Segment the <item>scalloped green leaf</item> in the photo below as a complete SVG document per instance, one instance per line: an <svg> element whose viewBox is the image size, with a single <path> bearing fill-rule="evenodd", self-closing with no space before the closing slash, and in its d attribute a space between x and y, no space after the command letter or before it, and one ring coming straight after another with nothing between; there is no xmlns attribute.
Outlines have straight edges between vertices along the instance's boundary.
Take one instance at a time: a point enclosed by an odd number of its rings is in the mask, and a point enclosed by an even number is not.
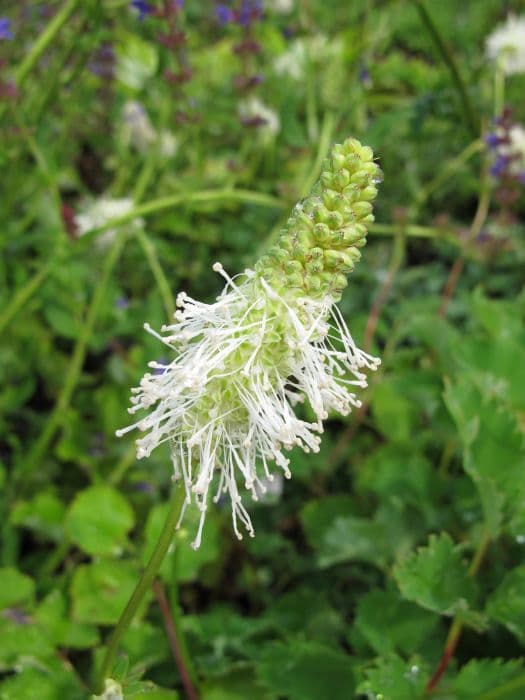
<svg viewBox="0 0 525 700"><path fill-rule="evenodd" d="M499 585L488 598L486 604L486 613L492 619L502 624L525 645L525 566L520 566L507 573Z"/></svg>
<svg viewBox="0 0 525 700"><path fill-rule="evenodd" d="M468 574L467 568L462 559L460 551L446 532L439 535L431 535L427 545L418 549L396 565L394 575L403 596L424 608L447 616L462 615L465 621L477 622L470 615L475 598L476 588L473 580Z"/></svg>
<svg viewBox="0 0 525 700"><path fill-rule="evenodd" d="M134 524L134 513L128 501L115 489L106 485L96 485L79 492L67 511L65 523L65 531L70 540L77 545L84 551L92 555L100 555L119 554L126 542L126 536Z"/></svg>

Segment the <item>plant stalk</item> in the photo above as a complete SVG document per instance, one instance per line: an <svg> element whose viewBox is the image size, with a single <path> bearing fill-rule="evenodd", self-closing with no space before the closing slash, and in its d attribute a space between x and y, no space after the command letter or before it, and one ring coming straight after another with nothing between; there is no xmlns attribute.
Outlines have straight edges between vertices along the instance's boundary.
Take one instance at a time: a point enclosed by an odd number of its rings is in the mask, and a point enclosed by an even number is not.
<svg viewBox="0 0 525 700"><path fill-rule="evenodd" d="M475 111L473 107L464 81L462 77L452 52L442 36L437 26L422 0L414 0L421 19L437 48L449 70L459 96L466 124L470 131L473 138L477 138L479 133L479 123L475 116Z"/></svg>
<svg viewBox="0 0 525 700"><path fill-rule="evenodd" d="M150 588L170 547L185 496L184 489L179 486L172 497L169 511L161 533L154 550L148 562L111 635L98 678L96 692L101 692L104 685L104 680L111 676L119 644L123 636L128 629L139 607Z"/></svg>

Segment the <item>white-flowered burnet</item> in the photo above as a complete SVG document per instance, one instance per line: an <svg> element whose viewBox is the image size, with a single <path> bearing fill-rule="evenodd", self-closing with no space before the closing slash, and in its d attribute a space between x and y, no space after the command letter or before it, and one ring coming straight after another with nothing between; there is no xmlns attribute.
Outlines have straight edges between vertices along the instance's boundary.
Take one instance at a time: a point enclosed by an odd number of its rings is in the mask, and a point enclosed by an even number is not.
<svg viewBox="0 0 525 700"><path fill-rule="evenodd" d="M331 409L345 415L360 404L354 389L367 387L365 369L375 370L380 361L357 348L336 304L346 283L346 274L360 256L357 246L365 244L366 224L372 220L371 207L381 175L369 148L350 138L344 144L335 146L314 194L296 207L277 244L255 266L232 280L218 262L213 267L227 282L214 303L204 304L180 292L177 301L176 323L161 328L161 335L144 326L175 354L170 364L149 363L154 372L146 374L132 394L130 413L148 409L146 416L117 433L121 435L136 428L145 434L137 440L137 457L147 457L158 444L170 442L175 479L182 479L186 496L179 524L187 507L194 501L200 510L200 521L193 547L200 546L206 511L212 500L216 502L224 492L231 498L233 530L241 540L240 524L252 536L253 526L238 489L242 484L255 500L265 491L264 481L272 480L271 463L275 463L287 479L291 476L286 451L297 445L307 452L318 452L323 423ZM316 419L310 422L296 415L294 406L306 399Z"/></svg>
<svg viewBox="0 0 525 700"><path fill-rule="evenodd" d="M517 16L510 14L505 23L497 26L495 30L486 38L486 48L487 56L493 61L498 62L503 72L508 75L525 72L525 16Z"/></svg>

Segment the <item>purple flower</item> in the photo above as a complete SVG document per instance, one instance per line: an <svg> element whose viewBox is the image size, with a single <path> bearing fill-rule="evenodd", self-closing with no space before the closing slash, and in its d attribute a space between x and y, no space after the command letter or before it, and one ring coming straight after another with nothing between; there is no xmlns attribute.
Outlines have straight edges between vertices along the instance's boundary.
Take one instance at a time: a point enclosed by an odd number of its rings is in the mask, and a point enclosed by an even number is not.
<svg viewBox="0 0 525 700"><path fill-rule="evenodd" d="M490 169L490 174L495 177L499 177L505 172L508 167L509 163L509 159L504 156L498 155L494 163Z"/></svg>
<svg viewBox="0 0 525 700"><path fill-rule="evenodd" d="M262 16L263 6L261 0L242 0L241 6L237 14L236 21L242 26L247 27L253 22L257 20Z"/></svg>
<svg viewBox="0 0 525 700"><path fill-rule="evenodd" d="M485 142L487 146L491 149L495 149L499 146L501 142L501 138L495 133L490 133L485 136Z"/></svg>
<svg viewBox="0 0 525 700"><path fill-rule="evenodd" d="M146 18L145 17L151 13L152 9L149 4L149 3L144 0L132 0L131 5L134 9L138 11L139 15L139 20L142 21Z"/></svg>
<svg viewBox="0 0 525 700"><path fill-rule="evenodd" d="M234 14L232 9L227 6L223 4L218 4L215 8L215 14L219 24L224 25L232 22L234 18Z"/></svg>
<svg viewBox="0 0 525 700"><path fill-rule="evenodd" d="M124 310L126 310L129 306L129 301L126 297L122 296L115 301L115 305L117 309Z"/></svg>
<svg viewBox="0 0 525 700"><path fill-rule="evenodd" d="M14 38L13 34L10 30L10 20L5 17L0 17L0 40L10 40Z"/></svg>

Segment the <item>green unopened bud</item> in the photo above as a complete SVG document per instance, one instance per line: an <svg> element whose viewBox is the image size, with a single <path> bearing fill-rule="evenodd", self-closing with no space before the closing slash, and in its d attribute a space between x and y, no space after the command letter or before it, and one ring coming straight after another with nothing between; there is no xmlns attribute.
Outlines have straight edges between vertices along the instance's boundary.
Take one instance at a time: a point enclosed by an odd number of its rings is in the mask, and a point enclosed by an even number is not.
<svg viewBox="0 0 525 700"><path fill-rule="evenodd" d="M337 211L331 211L326 218L326 222L329 227L333 230L337 230L341 228L345 223L343 215Z"/></svg>
<svg viewBox="0 0 525 700"><path fill-rule="evenodd" d="M367 201L360 201L354 203L352 207L354 213L357 219L361 219L371 213L372 209L372 204Z"/></svg>
<svg viewBox="0 0 525 700"><path fill-rule="evenodd" d="M266 279L279 280L282 287L315 297L329 295L337 299L346 285L345 273L350 272L360 257L359 249L366 244L367 224L373 221L372 203L377 193L376 186L382 179L382 172L373 159L372 150L355 139L349 139L334 146L330 155L323 163L321 176L311 195L295 208L275 247L279 249L264 257L257 266L257 272Z"/></svg>
<svg viewBox="0 0 525 700"><path fill-rule="evenodd" d="M295 259L290 259L288 258L286 262L284 262L283 266L285 271L288 275L301 274L303 271L303 267L300 261Z"/></svg>
<svg viewBox="0 0 525 700"><path fill-rule="evenodd" d="M373 185L369 185L362 190L361 195L361 200L370 202L374 200L377 196L377 188Z"/></svg>

